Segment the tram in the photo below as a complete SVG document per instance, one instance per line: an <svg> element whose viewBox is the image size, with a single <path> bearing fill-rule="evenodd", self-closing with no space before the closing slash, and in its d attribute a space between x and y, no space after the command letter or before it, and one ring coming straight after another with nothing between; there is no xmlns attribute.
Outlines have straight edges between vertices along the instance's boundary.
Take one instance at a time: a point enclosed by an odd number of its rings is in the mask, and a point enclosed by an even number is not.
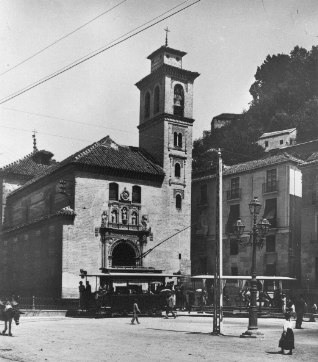
<svg viewBox="0 0 318 362"><path fill-rule="evenodd" d="M285 293L289 294L291 282L296 281L296 278L277 276L256 276L258 291L257 297L260 306L269 307L280 307L281 295ZM240 306L241 308L242 303L246 306L247 299L245 299L245 293L250 287L251 276L222 276L220 277L222 286L222 297L224 306ZM191 277L193 284L193 289L199 291L206 291L213 286L214 275L198 275ZM230 289L235 290L236 294L233 301L225 290ZM283 283L286 283L287 288L283 288ZM201 296L198 293L198 301Z"/></svg>
<svg viewBox="0 0 318 362"><path fill-rule="evenodd" d="M152 268L124 267L126 268L109 268L111 269L102 268L102 272L93 274L80 274L81 278L89 279L94 288L93 280L95 279L95 290L92 294L89 304L89 309L97 314L120 315L126 315L132 312L134 300L137 299L139 308L142 314L147 314L152 316L161 315L161 311L165 308L166 296L174 287L178 282L178 276L174 274L166 274L159 270Z"/></svg>

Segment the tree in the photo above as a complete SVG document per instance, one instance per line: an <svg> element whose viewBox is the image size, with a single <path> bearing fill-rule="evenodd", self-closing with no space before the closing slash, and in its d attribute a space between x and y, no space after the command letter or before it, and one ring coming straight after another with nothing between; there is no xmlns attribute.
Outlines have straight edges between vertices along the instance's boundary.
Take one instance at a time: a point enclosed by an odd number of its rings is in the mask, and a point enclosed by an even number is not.
<svg viewBox="0 0 318 362"><path fill-rule="evenodd" d="M262 65L258 67L255 76L255 81L249 89L253 99L248 110L244 112L242 118L238 123L229 124L220 129L217 129L198 140L194 141L193 158L193 170L205 168L210 164L211 155L204 153L210 148L221 148L224 162L229 165L263 157L265 152L255 144L262 133L292 128L297 128L297 142L302 142L318 138L318 47L314 45L310 51L297 46L288 54L268 55Z"/></svg>

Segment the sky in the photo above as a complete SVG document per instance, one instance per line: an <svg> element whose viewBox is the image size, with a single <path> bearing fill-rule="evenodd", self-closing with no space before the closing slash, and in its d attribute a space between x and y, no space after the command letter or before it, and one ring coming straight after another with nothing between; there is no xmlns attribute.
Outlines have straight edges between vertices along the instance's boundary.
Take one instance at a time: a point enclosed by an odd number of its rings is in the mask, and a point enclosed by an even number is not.
<svg viewBox="0 0 318 362"><path fill-rule="evenodd" d="M138 31L191 4L197 0L17 0L0 0L0 167L22 158L33 151L32 131L36 131L37 147L52 152L57 162L108 135L118 144L138 146L139 102L139 91L135 84L150 73L150 62L146 57L165 43L165 27L169 28L169 46L187 53L183 60L183 69L201 73L194 83L194 117L193 140L201 137L204 130L209 130L212 118L221 113L240 113L248 108L251 98L249 90L258 66L262 64L267 55L282 53L288 54L297 45L309 49L318 42L318 0L202 0L182 11L61 74L3 103L8 97L93 52L114 42L118 38L138 28Z"/></svg>

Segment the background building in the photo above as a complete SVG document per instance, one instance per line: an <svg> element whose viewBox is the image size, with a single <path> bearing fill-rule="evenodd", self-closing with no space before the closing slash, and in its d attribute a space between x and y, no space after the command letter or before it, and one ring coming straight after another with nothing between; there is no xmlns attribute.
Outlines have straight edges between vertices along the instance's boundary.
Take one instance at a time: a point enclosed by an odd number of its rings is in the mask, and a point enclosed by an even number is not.
<svg viewBox="0 0 318 362"><path fill-rule="evenodd" d="M252 219L248 204L256 195L263 206L258 219L263 215L270 221L271 226L262 249L257 251L257 275L296 277L300 281L300 247L301 227L300 223L302 190L301 179L301 173L298 166L303 162L287 154L281 154L224 168L223 179L223 275L251 275L252 247L240 247L233 232L232 225L240 217L245 225L245 232L241 240L247 241L252 227ZM192 223L197 222L196 227L192 231L191 253L193 274L212 274L214 270L215 214L216 192L216 177L213 170L199 172L193 175L192 188Z"/></svg>

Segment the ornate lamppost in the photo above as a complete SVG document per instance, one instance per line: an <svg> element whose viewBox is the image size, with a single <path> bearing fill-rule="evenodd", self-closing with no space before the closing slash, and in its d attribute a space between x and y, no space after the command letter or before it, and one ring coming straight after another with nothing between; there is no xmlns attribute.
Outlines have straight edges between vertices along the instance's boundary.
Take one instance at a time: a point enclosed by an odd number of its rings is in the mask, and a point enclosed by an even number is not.
<svg viewBox="0 0 318 362"><path fill-rule="evenodd" d="M248 330L239 337L250 338L255 338L259 335L263 335L258 330L257 324L258 310L256 300L257 302L257 284L256 275L257 277L256 268L256 247L262 248L266 235L270 226L270 224L264 216L257 225L257 216L260 212L261 204L256 196L249 204L250 211L253 216L253 226L249 241L245 243L239 243L244 246L252 245L252 263L251 274L252 278L251 283L251 300L249 310L249 321ZM233 226L234 233L240 241L240 237L243 235L245 226L241 220L242 219L238 219Z"/></svg>

